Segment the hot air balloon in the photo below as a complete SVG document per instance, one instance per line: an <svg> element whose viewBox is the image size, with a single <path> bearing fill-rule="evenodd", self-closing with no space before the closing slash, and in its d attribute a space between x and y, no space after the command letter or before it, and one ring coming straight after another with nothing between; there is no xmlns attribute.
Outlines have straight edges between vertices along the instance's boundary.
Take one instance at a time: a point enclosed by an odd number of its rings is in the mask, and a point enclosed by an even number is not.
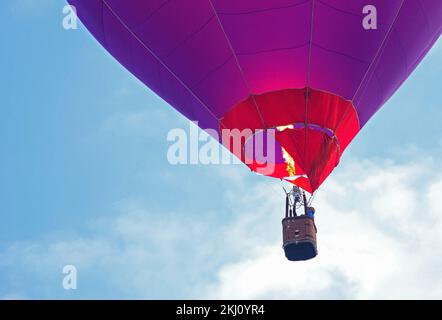
<svg viewBox="0 0 442 320"><path fill-rule="evenodd" d="M288 181L311 193L317 190L338 164L341 156L351 141L366 123L393 94L411 73L440 36L442 27L442 0L369 0L369 6L366 0L109 0L67 0L74 6L80 19L97 40L124 66L152 90L190 120L196 120L202 129L216 129L220 134L223 129L250 129L249 133L239 138L240 147L238 151L225 141L219 140L252 170L259 172L263 164L251 153L245 152L248 143L260 135L271 134L275 141L272 171L263 174ZM308 239L312 245L316 251L316 239ZM293 236L288 241L299 241Z"/></svg>

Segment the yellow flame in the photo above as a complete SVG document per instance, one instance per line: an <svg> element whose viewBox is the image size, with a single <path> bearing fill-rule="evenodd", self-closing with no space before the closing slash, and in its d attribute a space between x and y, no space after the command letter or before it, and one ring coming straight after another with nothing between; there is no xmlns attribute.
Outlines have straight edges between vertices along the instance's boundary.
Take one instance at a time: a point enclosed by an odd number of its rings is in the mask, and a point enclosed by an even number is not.
<svg viewBox="0 0 442 320"><path fill-rule="evenodd" d="M294 160L287 151L283 148L281 148L282 150L282 156L286 164L286 169L290 177L292 177L296 175L295 166L295 162Z"/></svg>
<svg viewBox="0 0 442 320"><path fill-rule="evenodd" d="M294 129L294 127L291 123L290 125L282 126L280 126L276 127L277 130L281 132L287 129Z"/></svg>

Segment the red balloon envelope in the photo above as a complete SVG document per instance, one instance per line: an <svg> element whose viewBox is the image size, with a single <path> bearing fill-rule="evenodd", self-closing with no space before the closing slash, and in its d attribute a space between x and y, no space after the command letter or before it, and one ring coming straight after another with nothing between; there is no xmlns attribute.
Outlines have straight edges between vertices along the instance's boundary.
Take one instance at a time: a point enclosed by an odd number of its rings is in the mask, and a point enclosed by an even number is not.
<svg viewBox="0 0 442 320"><path fill-rule="evenodd" d="M123 65L151 89L189 119L196 120L202 129L252 129L251 135L273 129L276 142L274 169L266 175L289 180L311 192L317 189L338 163L343 152L357 133L408 77L439 37L442 29L442 0L287 0L68 0L76 7L78 16L99 42ZM247 158L243 151L249 137L241 140L242 151L231 150L253 170L259 170L259 161ZM368 29L363 24L367 14L375 14ZM363 10L367 3L371 5L369 11Z"/></svg>

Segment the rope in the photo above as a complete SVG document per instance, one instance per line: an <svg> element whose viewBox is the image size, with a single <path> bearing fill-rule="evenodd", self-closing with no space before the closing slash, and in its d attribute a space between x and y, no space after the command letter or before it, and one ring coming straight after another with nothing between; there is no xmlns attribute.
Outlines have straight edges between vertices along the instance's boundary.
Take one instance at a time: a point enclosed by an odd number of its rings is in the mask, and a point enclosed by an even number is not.
<svg viewBox="0 0 442 320"><path fill-rule="evenodd" d="M308 202L308 206L310 207L317 193L317 192L316 190L310 198Z"/></svg>
<svg viewBox="0 0 442 320"><path fill-rule="evenodd" d="M239 61L237 54L234 49L230 39L227 34L219 16L219 15L214 6L212 2L212 0L208 0L214 14L218 22L219 26L225 37L225 38L234 58L238 69L242 77L244 84L249 92L250 95L254 104L259 117L263 126L263 129L267 129L267 126L262 115L254 94L252 90L251 86L249 82L246 78L244 71Z"/></svg>

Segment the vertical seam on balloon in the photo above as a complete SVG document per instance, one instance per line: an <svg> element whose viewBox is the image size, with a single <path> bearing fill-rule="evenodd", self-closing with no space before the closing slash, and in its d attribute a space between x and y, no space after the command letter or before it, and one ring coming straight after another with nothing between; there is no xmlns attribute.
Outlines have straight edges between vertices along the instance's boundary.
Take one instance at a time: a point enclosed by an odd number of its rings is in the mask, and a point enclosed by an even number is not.
<svg viewBox="0 0 442 320"><path fill-rule="evenodd" d="M305 99L306 97L305 114L305 129L304 150L304 163L306 160L307 147L308 139L308 126L307 128L308 120L308 114L309 92L310 80L311 62L312 44L313 40L314 22L314 6L315 0L312 0L311 13L310 35L309 43L308 56L307 76L306 83L306 94Z"/></svg>
<svg viewBox="0 0 442 320"><path fill-rule="evenodd" d="M376 54L363 77L360 83L351 100L352 104L354 101L362 86L362 85L369 74L371 75L368 79L367 84L374 72L370 72L372 68L376 68L378 61L378 59L382 54L384 52L385 46L391 34L395 24L399 16L401 10L405 1L406 0L402 0L401 4L390 27L387 32Z"/></svg>
<svg viewBox="0 0 442 320"><path fill-rule="evenodd" d="M177 80L198 102L202 105L217 122L219 126L223 126L223 125L213 112L213 111L209 109L207 105L184 83L152 50L138 37L138 35L133 32L124 22L121 18L109 5L106 0L102 0L103 3L118 20L132 35L157 61Z"/></svg>
<svg viewBox="0 0 442 320"><path fill-rule="evenodd" d="M398 18L401 10L405 1L406 0L402 0L401 4L390 27L385 36L376 54L363 77L360 83L351 100L350 99L351 105L355 110L359 126L360 128L360 122L358 113L357 113L354 101L361 87L367 76L371 70L372 66L377 65L377 61L379 56L382 54L385 47L384 45L385 45ZM347 115L348 111L349 111L349 107L348 106L345 112L337 126L335 131L337 132L340 126ZM370 80L372 76L374 72L372 72L370 78Z"/></svg>
<svg viewBox="0 0 442 320"><path fill-rule="evenodd" d="M218 14L211 0L208 0L211 7L216 17L220 27L224 35L226 40L235 60L244 82L254 103L255 107L257 111L261 121L264 128L267 128L262 115L259 109L257 102L249 84L245 77L244 71L243 70L239 62L239 60L237 56L229 38L228 37L222 24Z"/></svg>

